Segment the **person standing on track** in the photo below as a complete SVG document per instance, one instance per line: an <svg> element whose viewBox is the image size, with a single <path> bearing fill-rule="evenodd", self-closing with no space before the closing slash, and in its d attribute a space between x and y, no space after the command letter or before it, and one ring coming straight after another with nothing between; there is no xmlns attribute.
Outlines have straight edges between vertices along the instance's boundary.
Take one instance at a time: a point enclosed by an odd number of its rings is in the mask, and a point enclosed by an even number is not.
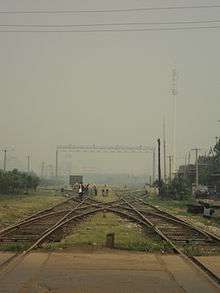
<svg viewBox="0 0 220 293"><path fill-rule="evenodd" d="M95 196L97 196L97 192L98 193L96 185L94 183L94 187L92 188L94 188L94 192Z"/></svg>
<svg viewBox="0 0 220 293"><path fill-rule="evenodd" d="M82 200L83 194L84 189L83 184L81 184L79 185L79 189L78 193L81 200Z"/></svg>

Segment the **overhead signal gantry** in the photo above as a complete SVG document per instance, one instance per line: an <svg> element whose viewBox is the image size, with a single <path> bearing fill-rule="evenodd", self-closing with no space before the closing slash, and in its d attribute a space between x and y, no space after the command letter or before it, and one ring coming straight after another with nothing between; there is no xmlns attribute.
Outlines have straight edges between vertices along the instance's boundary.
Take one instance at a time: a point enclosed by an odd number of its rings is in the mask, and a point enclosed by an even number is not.
<svg viewBox="0 0 220 293"><path fill-rule="evenodd" d="M134 145L136 146L130 145L94 145L96 144L88 145L74 145L71 144L67 145L58 145L56 149L56 153L55 174L57 178L58 176L59 160L59 152L81 152L102 153L144 153L142 154L151 153L153 154L153 181L155 181L155 173L156 165L155 161L156 157L155 153L156 151L154 147L152 147L144 145Z"/></svg>

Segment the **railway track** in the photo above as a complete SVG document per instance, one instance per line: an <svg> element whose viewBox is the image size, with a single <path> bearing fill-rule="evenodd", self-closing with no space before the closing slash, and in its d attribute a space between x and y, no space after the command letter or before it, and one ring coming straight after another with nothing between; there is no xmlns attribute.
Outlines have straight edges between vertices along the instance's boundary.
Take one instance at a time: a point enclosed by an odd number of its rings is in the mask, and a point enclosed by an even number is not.
<svg viewBox="0 0 220 293"><path fill-rule="evenodd" d="M60 241L78 222L95 213L105 211L109 206L109 204L104 204L89 198L85 198L81 201L75 198L71 198L66 201L49 209L44 210L37 213L16 224L9 227L1 231L0 232L0 242L7 243L27 242L28 247L25 251L16 254L11 257L5 262L0 265L0 279L4 277L9 272L15 268L24 258L29 253L44 242L56 241Z"/></svg>
<svg viewBox="0 0 220 293"><path fill-rule="evenodd" d="M86 217L94 213L102 210L105 211L109 207L113 207L118 205L119 201L108 203L99 202L91 198L87 197L81 201L76 198L71 198L61 204L55 206L49 209L44 210L37 213L14 225L12 225L0 231L0 243L20 243L29 245L32 249L44 241L60 241L64 236L68 234L70 227L75 225Z"/></svg>
<svg viewBox="0 0 220 293"><path fill-rule="evenodd" d="M28 235L28 228L29 232L34 231L36 228L36 232L41 233L45 230L43 229L48 229L50 225L54 224L60 219L67 213L72 210L76 209L76 208L79 204L79 203L76 199L71 197L63 202L56 205L52 207L38 212L13 225L10 226L0 231L0 242L10 242L10 235L14 234L14 235L21 230L25 230L25 226L27 229L27 231L22 234L27 235ZM20 237L15 237L14 240L15 242L21 240L23 240L18 238ZM33 237L34 233L30 233ZM26 239L24 235L24 240ZM28 239L31 239L31 235L30 238Z"/></svg>
<svg viewBox="0 0 220 293"><path fill-rule="evenodd" d="M195 257L193 256L187 248L191 247L195 247L201 251L205 254L209 255L211 251L211 253L220 253L220 239L216 236L212 234L202 230L166 212L162 211L156 207L152 205L148 204L142 200L134 198L130 202L124 198L122 199L130 209L127 209L129 214L136 214L135 217L139 216L138 217L154 230L154 232L160 236L164 241L168 242L175 252L179 254L183 258L201 271L212 281L220 288L220 280L219 276L214 273Z"/></svg>
<svg viewBox="0 0 220 293"><path fill-rule="evenodd" d="M206 254L220 252L220 239L213 235L195 227L168 213L164 212L153 206L137 198L128 199L120 196L118 201L104 203L88 197L80 201L76 198L70 198L64 202L51 208L41 211L12 226L0 231L0 242L6 243L25 242L30 246L18 256L20 259L37 247L46 242L50 242L59 241L69 234L77 224L93 214L101 212L108 212L115 213L124 218L126 218L144 227L146 233L158 235L162 240L167 242L173 250L186 260L195 266L219 286L220 284L220 278L212 272L197 259L190 254L188 248L195 246Z"/></svg>

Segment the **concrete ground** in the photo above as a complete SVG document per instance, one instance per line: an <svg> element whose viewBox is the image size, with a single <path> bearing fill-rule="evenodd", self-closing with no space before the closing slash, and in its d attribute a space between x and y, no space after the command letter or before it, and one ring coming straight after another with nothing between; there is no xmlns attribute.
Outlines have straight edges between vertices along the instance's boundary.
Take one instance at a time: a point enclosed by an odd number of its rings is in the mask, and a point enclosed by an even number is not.
<svg viewBox="0 0 220 293"><path fill-rule="evenodd" d="M220 278L220 256L212 256L206 257L202 256L204 257L197 257L199 261L200 261L209 269L214 273Z"/></svg>
<svg viewBox="0 0 220 293"><path fill-rule="evenodd" d="M89 251L75 250L71 251L46 253L42 252L35 252L23 258L14 258L10 264L4 266L0 271L0 292L14 293L18 292L23 293L69 292L74 293L131 293L175 292L200 292L198 293L220 292L205 276L176 255L147 254L140 252L132 252L112 250ZM209 259L203 257L203 261L209 263L219 272L219 264L220 258ZM0 264L6 261L13 254L1 252L0 255Z"/></svg>

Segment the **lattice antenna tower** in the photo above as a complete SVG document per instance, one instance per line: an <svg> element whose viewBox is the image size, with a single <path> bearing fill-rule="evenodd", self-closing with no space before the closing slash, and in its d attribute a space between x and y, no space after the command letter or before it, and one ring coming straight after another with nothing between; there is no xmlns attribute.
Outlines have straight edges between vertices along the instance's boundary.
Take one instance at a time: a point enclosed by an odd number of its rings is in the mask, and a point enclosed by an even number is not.
<svg viewBox="0 0 220 293"><path fill-rule="evenodd" d="M171 90L173 99L173 139L172 146L173 160L172 173L175 174L176 172L176 130L177 112L177 104L178 86L178 72L175 66L172 70L172 86Z"/></svg>

